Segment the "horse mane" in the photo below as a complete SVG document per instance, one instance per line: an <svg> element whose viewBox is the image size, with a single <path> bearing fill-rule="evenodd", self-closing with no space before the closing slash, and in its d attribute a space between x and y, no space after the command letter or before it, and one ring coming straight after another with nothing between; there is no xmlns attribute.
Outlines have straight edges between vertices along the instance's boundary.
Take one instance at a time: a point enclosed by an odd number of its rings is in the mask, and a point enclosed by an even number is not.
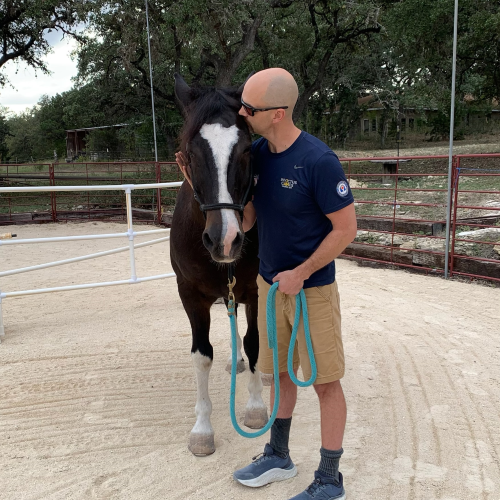
<svg viewBox="0 0 500 500"><path fill-rule="evenodd" d="M236 88L193 87L191 87L190 94L191 102L185 110L185 123L180 134L181 150L186 154L186 146L196 135L204 124L228 112L237 114L241 106L240 95Z"/></svg>

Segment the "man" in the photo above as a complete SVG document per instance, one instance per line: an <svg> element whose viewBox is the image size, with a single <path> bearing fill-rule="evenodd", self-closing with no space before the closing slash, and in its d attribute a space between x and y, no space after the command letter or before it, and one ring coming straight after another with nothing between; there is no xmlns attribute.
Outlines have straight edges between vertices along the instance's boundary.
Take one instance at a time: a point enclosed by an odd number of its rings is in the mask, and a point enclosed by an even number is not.
<svg viewBox="0 0 500 500"><path fill-rule="evenodd" d="M345 500L343 480L339 468L346 417L346 405L340 381L344 374L344 358L340 324L340 306L335 274L335 259L356 236L356 220L352 195L337 157L325 144L294 126L292 115L298 96L297 84L291 74L278 67L257 72L244 85L240 112L253 132L262 136L252 147L256 183L253 200L244 209L243 230L249 230L258 221L260 266L258 279L259 293L259 369L266 374L273 374L272 352L267 346L266 299L272 283L279 281L276 303L280 383L280 404L276 420L271 429L271 438L262 455L255 458L251 464L234 472L234 479L247 486L256 487L295 476L297 471L290 457L288 445L293 411L296 403L297 387L290 379L287 369L287 356L295 309L295 296L303 287L307 300L311 337L318 372L314 387L320 401L321 435L320 463L311 486L290 500ZM294 356L294 370L301 364L305 380L310 379L311 369L301 320ZM274 385L271 391L271 408L274 402Z"/></svg>

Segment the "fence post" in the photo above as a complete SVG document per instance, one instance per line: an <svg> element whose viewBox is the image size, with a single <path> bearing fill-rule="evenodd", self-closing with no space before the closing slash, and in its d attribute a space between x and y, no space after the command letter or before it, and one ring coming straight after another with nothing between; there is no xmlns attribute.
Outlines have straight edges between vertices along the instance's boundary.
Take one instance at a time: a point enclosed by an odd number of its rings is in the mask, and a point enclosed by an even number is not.
<svg viewBox="0 0 500 500"><path fill-rule="evenodd" d="M452 214L450 214L451 224L451 248L449 258L450 278L453 274L454 260L454 255L456 235L457 209L458 202L458 198L460 175L460 157L456 155L453 159L452 193L452 210Z"/></svg>
<svg viewBox="0 0 500 500"><path fill-rule="evenodd" d="M394 262L394 234L396 231L396 219L397 197L398 192L399 162L399 158L398 156L396 166L396 173L394 185L394 189L393 210L393 215L391 241L391 262Z"/></svg>
<svg viewBox="0 0 500 500"><path fill-rule="evenodd" d="M126 213L128 229L129 249L130 262L131 270L131 283L137 283L136 267L135 263L134 240L133 219L132 204L131 202L132 190L130 186L127 186L125 190L126 204Z"/></svg>
<svg viewBox="0 0 500 500"><path fill-rule="evenodd" d="M157 190L157 224L162 224L162 209L161 190L159 187ZM157 183L161 183L161 166L159 162L155 162L156 176L156 181Z"/></svg>
<svg viewBox="0 0 500 500"><path fill-rule="evenodd" d="M51 195L51 210L52 220L53 222L57 222L57 205L56 192L52 190ZM49 166L49 185L51 186L55 186L54 164L52 162Z"/></svg>

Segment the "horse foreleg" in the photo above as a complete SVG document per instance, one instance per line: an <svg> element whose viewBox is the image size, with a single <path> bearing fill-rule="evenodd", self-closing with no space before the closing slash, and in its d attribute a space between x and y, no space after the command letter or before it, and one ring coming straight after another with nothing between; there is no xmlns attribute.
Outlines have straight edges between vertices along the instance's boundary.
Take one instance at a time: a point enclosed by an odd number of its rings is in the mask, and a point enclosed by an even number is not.
<svg viewBox="0 0 500 500"><path fill-rule="evenodd" d="M245 369L245 363L241 352L242 346L242 342L238 330L238 325L236 320L236 329L237 351L237 361L236 372L237 374L242 373ZM226 371L231 374L232 368L232 356L230 353L226 367ZM230 347L232 351L232 336L230 336ZM238 304L236 304L235 311L237 317L237 312ZM227 308L227 300L225 300L226 306Z"/></svg>
<svg viewBox="0 0 500 500"><path fill-rule="evenodd" d="M257 363L259 348L259 339L257 323L257 300L254 304L246 305L246 313L248 325L247 333L244 338L244 348L249 361L250 371L250 377L248 385L249 395L249 399L246 407L244 425L251 428L256 429L264 427L268 421L268 417L267 408L262 398L262 392L263 386L260 373L257 367Z"/></svg>
<svg viewBox="0 0 500 500"><path fill-rule="evenodd" d="M189 449L195 455L202 456L211 454L215 452L214 433L210 420L212 409L212 405L209 395L208 386L210 370L213 362L213 348L209 341L210 313L211 301L199 294L189 285L179 285L179 293L190 322L192 331L192 345L191 354L195 370L197 382L197 399L195 407L196 422L190 434Z"/></svg>
<svg viewBox="0 0 500 500"><path fill-rule="evenodd" d="M189 450L195 455L202 456L211 454L215 452L214 433L210 419L212 411L212 404L209 396L208 387L209 375L212 364L212 359L198 351L192 353L192 357L196 373L197 381L197 401L195 407L195 411L197 418L196 422L190 434Z"/></svg>

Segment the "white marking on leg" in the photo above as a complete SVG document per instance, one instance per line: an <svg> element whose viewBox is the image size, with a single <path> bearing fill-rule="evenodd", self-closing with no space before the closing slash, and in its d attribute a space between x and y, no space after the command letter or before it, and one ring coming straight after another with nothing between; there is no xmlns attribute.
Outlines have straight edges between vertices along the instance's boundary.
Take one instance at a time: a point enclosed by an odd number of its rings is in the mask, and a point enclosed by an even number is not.
<svg viewBox="0 0 500 500"><path fill-rule="evenodd" d="M191 432L192 433L206 435L213 435L214 431L211 425L210 418L212 411L212 404L209 395L208 386L209 375L213 360L197 351L191 354L197 377L197 400L195 408L195 412L197 416L197 420Z"/></svg>
<svg viewBox="0 0 500 500"><path fill-rule="evenodd" d="M238 128L234 125L230 127L224 127L218 123L212 124L205 124L201 127L200 132L201 137L207 141L212 151L217 170L219 194L218 199L218 203L233 203L232 197L230 196L227 185L227 174L229 159L233 149L238 139ZM232 244L240 229L234 210L228 209L221 209L222 227L221 241L223 241L224 249L224 255L229 256Z"/></svg>
<svg viewBox="0 0 500 500"><path fill-rule="evenodd" d="M247 410L256 409L266 409L266 406L262 398L262 394L263 386L260 372L256 367L254 373L250 372L250 376L248 386L249 395L249 399L246 408Z"/></svg>

